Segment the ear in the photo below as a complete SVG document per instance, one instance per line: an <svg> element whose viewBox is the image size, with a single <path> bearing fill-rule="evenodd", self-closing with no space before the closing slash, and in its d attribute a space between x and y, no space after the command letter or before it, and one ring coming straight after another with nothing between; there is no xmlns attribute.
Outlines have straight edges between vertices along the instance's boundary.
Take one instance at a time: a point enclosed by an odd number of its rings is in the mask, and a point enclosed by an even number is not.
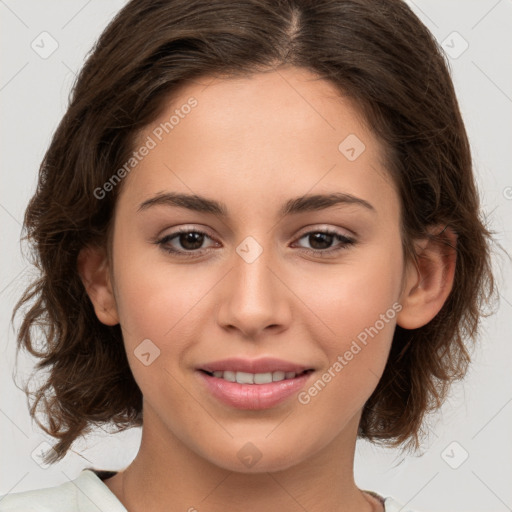
<svg viewBox="0 0 512 512"><path fill-rule="evenodd" d="M107 255L104 248L89 246L82 249L78 255L77 264L79 274L89 297L92 303L97 317L103 324L112 326L119 323L119 319L114 295L112 287L110 272Z"/></svg>
<svg viewBox="0 0 512 512"><path fill-rule="evenodd" d="M422 239L415 242L417 258L417 263L413 261L408 262L402 294L400 300L402 309L397 316L397 324L406 329L415 329L425 325L436 316L441 309L452 290L455 272L456 260L456 250L457 236L449 227L435 226L428 230L432 234L438 234L435 240L428 238Z"/></svg>

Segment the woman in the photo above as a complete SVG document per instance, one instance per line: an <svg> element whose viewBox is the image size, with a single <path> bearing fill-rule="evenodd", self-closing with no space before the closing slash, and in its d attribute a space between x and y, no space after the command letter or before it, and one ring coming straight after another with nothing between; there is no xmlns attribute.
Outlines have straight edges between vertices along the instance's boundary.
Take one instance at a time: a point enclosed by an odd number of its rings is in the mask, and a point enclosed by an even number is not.
<svg viewBox="0 0 512 512"><path fill-rule="evenodd" d="M448 71L432 35L403 2L272 0L199 2L134 0L128 3L105 30L77 79L70 105L42 162L38 189L26 212L25 225L39 257L42 274L21 299L18 308L33 300L19 331L19 345L40 357L49 377L37 394L30 413L43 409L47 432L58 440L46 460L60 461L77 437L96 424L113 423L122 429L142 425L142 442L135 460L121 472L85 469L71 484L4 497L0 510L88 510L93 502L99 510L223 510L394 511L403 506L397 501L357 487L352 474L356 438L417 449L424 414L440 406L451 382L465 373L470 358L464 342L476 336L481 306L492 290L488 232L481 221L467 138ZM36 351L30 327L45 326L47 346Z"/></svg>

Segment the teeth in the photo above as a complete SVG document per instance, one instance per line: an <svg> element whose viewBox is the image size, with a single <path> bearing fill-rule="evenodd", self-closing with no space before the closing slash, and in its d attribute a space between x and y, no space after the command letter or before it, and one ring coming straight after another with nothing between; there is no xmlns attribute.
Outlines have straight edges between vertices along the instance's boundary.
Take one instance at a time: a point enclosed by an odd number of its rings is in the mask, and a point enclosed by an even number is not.
<svg viewBox="0 0 512 512"><path fill-rule="evenodd" d="M230 382L236 382L242 384L264 384L274 382L282 381L282 380L295 378L297 374L294 372L289 372L279 371L264 373L252 373L237 371L238 372L230 371L214 371L213 374L215 378L221 378Z"/></svg>
<svg viewBox="0 0 512 512"><path fill-rule="evenodd" d="M229 371L225 371L223 376L222 378L231 382L235 382L236 380L236 376L235 372Z"/></svg>
<svg viewBox="0 0 512 512"><path fill-rule="evenodd" d="M255 374L248 373L244 372L237 372L236 375L236 382L240 383L241 384L254 384L254 380Z"/></svg>

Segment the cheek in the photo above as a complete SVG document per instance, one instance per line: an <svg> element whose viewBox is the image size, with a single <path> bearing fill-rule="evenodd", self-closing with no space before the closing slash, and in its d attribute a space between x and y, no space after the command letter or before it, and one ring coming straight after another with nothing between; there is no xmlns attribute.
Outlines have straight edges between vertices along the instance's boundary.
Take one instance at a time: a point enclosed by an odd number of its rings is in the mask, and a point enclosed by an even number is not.
<svg viewBox="0 0 512 512"><path fill-rule="evenodd" d="M201 339L201 330L205 323L204 310L209 307L212 291L222 275L212 275L212 270L206 266L194 265L172 265L160 255L148 263L148 255L141 252L142 257L137 258L135 253L116 265L116 299L125 347L132 374L147 400L153 401L165 396L174 403L173 407L178 407L178 403L184 402L184 407L191 407L176 378L187 365L184 360Z"/></svg>
<svg viewBox="0 0 512 512"><path fill-rule="evenodd" d="M313 417L322 417L323 425L328 425L333 434L362 408L377 386L386 365L396 324L397 304L385 300L372 302L369 297L366 302L350 301L340 303L344 306L338 310L333 302L330 325L335 334L326 334L323 339L316 338L318 344L322 346L326 359L326 364L318 373L317 378L298 397L300 403L305 406L305 412Z"/></svg>
<svg viewBox="0 0 512 512"><path fill-rule="evenodd" d="M401 307L397 302L399 298L402 272L402 261L400 247L396 250L391 246L388 250L359 252L356 258L347 258L343 264L329 267L321 273L316 273L313 279L305 274L297 282L297 295L306 298L305 303L310 311L309 316L316 319L315 323L331 354L335 350L342 350L348 341L355 339L361 334L360 339L364 341L365 333L369 329L375 334L373 327L377 329L384 339L389 338L393 333L396 314Z"/></svg>
<svg viewBox="0 0 512 512"><path fill-rule="evenodd" d="M147 338L154 339L157 344L171 339L176 331L182 333L195 309L213 287L218 278L212 275L208 268L200 265L170 264L164 253L154 248L141 247L140 249L133 248L129 258L119 257L115 264L116 302L121 324L127 335L125 339L129 344ZM123 239L119 236L118 245L118 255L123 254Z"/></svg>
<svg viewBox="0 0 512 512"><path fill-rule="evenodd" d="M339 401L346 405L352 403L355 411L370 395L379 381L386 364L396 324L396 317L402 306L398 302L402 271L401 247L398 240L396 246L390 245L379 253L368 251L368 259L363 254L357 261L347 260L347 264L339 266L328 274L315 278L314 288L309 281L309 290L306 295L307 283L303 280L298 295L307 297L307 305L310 312L310 336L321 346L326 357L325 368L322 375L328 383L324 384L329 391L322 391L323 397L318 401L327 404ZM323 386L321 381L312 392L314 396Z"/></svg>

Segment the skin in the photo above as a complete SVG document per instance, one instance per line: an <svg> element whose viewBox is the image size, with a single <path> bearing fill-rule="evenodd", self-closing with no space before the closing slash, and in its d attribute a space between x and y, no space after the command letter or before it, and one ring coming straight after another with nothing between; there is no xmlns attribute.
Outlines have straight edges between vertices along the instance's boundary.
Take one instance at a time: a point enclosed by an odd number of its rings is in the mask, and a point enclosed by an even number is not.
<svg viewBox="0 0 512 512"><path fill-rule="evenodd" d="M157 120L140 134L139 143L193 95L199 103L123 180L115 212L111 264L102 249L85 248L79 257L79 270L100 321L110 326L120 323L131 369L144 396L142 444L130 466L104 482L128 510L181 511L260 510L359 511L383 510L381 504L357 487L353 475L354 454L360 413L384 371L396 323L407 329L423 326L438 313L452 288L455 259L427 240L417 240L419 266L403 260L399 227L400 200L384 165L382 147L353 104L328 83L305 70L291 67L240 78L206 78L184 86ZM238 410L220 403L204 389L195 369L200 364L233 356L252 358L271 356L316 368L308 387L324 374L362 331L376 322L395 303L402 308L307 405L293 397L273 408L255 411ZM284 202L302 194L346 192L372 203L375 212L356 204L341 204L327 209L280 217L276 214ZM164 192L196 194L225 203L229 213L227 219L162 203L139 211L141 203ZM181 226L208 232L193 258L176 257L154 242ZM357 240L336 253L321 256L321 249L341 246L336 237L322 245L304 234L329 229ZM367 148L352 162L337 147L349 134L355 134ZM250 264L235 251L248 235L254 238L264 251ZM151 339L161 354L147 367L133 353L144 339ZM253 467L247 467L236 454L250 441L262 456ZM187 252L179 237L166 245Z"/></svg>

